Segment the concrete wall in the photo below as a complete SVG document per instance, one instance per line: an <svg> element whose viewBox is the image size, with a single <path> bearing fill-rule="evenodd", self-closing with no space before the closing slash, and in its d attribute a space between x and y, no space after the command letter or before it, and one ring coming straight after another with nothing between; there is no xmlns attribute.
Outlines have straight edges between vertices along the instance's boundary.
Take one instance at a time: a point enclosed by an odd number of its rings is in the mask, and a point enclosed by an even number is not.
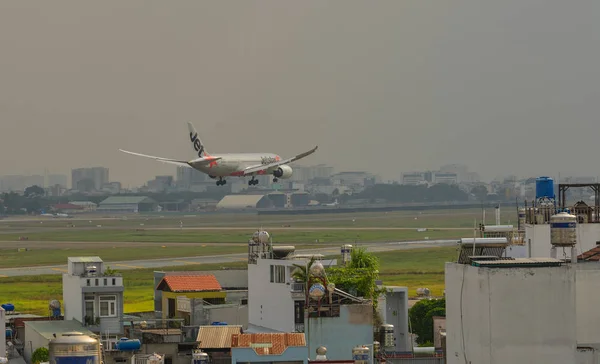
<svg viewBox="0 0 600 364"><path fill-rule="evenodd" d="M306 364L308 363L308 352L307 347L289 347L280 355L258 355L253 348L231 348L231 364L242 363L260 363L258 362L267 363L290 362L296 362Z"/></svg>
<svg viewBox="0 0 600 364"><path fill-rule="evenodd" d="M600 307L600 295L596 294L600 289L600 263L596 262L583 262L576 265L576 303L577 325L577 341L578 345L583 346L600 343L600 317L598 314L598 307Z"/></svg>
<svg viewBox="0 0 600 364"><path fill-rule="evenodd" d="M576 344L575 288L575 270L571 266L534 268L481 268L454 263L446 263L446 293L447 363L529 363L562 364L575 362Z"/></svg>
<svg viewBox="0 0 600 364"><path fill-rule="evenodd" d="M67 274L63 274L63 297L64 319L67 320L77 320L83 323L83 316L84 318L83 309L84 305L83 300L83 296L81 286L81 277Z"/></svg>
<svg viewBox="0 0 600 364"><path fill-rule="evenodd" d="M327 349L327 356L328 360L345 360L352 357L352 350L356 345L373 344L373 307L369 304L363 305L356 304L341 306L340 313L340 317L306 318L305 330L305 334L307 338L309 353L312 359L316 356L315 351L319 346L325 346Z"/></svg>
<svg viewBox="0 0 600 364"><path fill-rule="evenodd" d="M248 286L249 324L267 328L281 332L294 332L294 302L291 295L291 287L289 284L289 273L286 269L286 278L284 283L270 283L270 265L291 265L294 261L275 260L259 259L256 264L248 264Z"/></svg>
<svg viewBox="0 0 600 364"><path fill-rule="evenodd" d="M396 339L396 347L387 351L410 351L412 348L408 327L408 289L405 287L388 287L391 292L386 293L385 306L385 314L382 318L386 324L390 324L394 326L394 336Z"/></svg>
<svg viewBox="0 0 600 364"><path fill-rule="evenodd" d="M49 340L36 331L33 327L29 325L29 322L25 322L25 329L24 352L24 357L27 363L31 363L31 357L33 353L36 350L41 347L48 347Z"/></svg>

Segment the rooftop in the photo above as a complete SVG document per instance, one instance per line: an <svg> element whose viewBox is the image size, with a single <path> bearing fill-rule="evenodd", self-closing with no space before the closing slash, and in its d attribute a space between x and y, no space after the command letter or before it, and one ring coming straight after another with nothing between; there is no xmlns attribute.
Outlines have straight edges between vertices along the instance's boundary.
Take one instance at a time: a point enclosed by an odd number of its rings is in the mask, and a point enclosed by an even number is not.
<svg viewBox="0 0 600 364"><path fill-rule="evenodd" d="M578 256L578 260L591 261L600 261L600 245L585 252Z"/></svg>
<svg viewBox="0 0 600 364"><path fill-rule="evenodd" d="M236 325L218 326L200 326L198 333L197 340L201 349L228 349L232 347L232 335L242 333L242 326Z"/></svg>
<svg viewBox="0 0 600 364"><path fill-rule="evenodd" d="M100 202L100 205L121 204L130 204L151 203L155 203L154 200L146 196L111 196Z"/></svg>
<svg viewBox="0 0 600 364"><path fill-rule="evenodd" d="M255 334L238 334L232 335L231 348L252 348L259 355L282 355L288 347L303 347L307 346L304 333L257 333Z"/></svg>
<svg viewBox="0 0 600 364"><path fill-rule="evenodd" d="M68 262L72 262L89 263L94 263L103 262L102 259L98 256L89 256L87 257L68 257Z"/></svg>
<svg viewBox="0 0 600 364"><path fill-rule="evenodd" d="M158 285L156 289L158 290L170 292L189 292L212 291L219 291L223 289L214 275L170 275L164 277Z"/></svg>
<svg viewBox="0 0 600 364"><path fill-rule="evenodd" d="M76 331L89 336L95 336L95 334L88 330L84 327L78 322L74 320L70 320L60 321L52 320L54 321L26 321L25 326L28 326L45 338L45 339L50 340L54 338L54 335L59 336L64 333Z"/></svg>

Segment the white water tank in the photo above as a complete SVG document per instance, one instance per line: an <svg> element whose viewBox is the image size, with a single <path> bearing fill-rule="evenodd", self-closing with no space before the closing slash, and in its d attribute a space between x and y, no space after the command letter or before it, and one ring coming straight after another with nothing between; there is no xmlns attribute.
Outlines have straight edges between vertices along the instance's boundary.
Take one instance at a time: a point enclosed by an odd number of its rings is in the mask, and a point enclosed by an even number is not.
<svg viewBox="0 0 600 364"><path fill-rule="evenodd" d="M526 215L526 211L525 208L519 208L518 211L518 229L520 230L524 230L525 228Z"/></svg>
<svg viewBox="0 0 600 364"><path fill-rule="evenodd" d="M348 244L344 244L346 245L342 245L341 250L342 263L345 265L347 265L351 260L352 245Z"/></svg>
<svg viewBox="0 0 600 364"><path fill-rule="evenodd" d="M565 212L561 212L551 216L550 219L551 245L561 247L576 245L577 239L577 232L576 228L577 224L577 216Z"/></svg>

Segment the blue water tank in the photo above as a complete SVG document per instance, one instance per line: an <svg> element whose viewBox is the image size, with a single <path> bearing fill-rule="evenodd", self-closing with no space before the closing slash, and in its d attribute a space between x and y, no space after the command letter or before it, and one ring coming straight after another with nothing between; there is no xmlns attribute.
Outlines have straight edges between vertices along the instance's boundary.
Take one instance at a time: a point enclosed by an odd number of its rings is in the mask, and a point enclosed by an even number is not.
<svg viewBox="0 0 600 364"><path fill-rule="evenodd" d="M227 323L225 322L212 322L211 325L220 326L227 326Z"/></svg>
<svg viewBox="0 0 600 364"><path fill-rule="evenodd" d="M15 310L15 306L14 305L10 303L5 303L7 304L2 304L1 306L5 311L10 312L8 311L13 311Z"/></svg>
<svg viewBox="0 0 600 364"><path fill-rule="evenodd" d="M12 338L13 330L10 328L6 328L5 335L6 338Z"/></svg>
<svg viewBox="0 0 600 364"><path fill-rule="evenodd" d="M538 177L536 180L536 199L546 198L551 199L555 199L554 187L554 183L552 178L548 177Z"/></svg>
<svg viewBox="0 0 600 364"><path fill-rule="evenodd" d="M140 340L136 339L130 339L123 337L125 338L122 338L117 342L115 346L116 346L117 350L124 351L133 351L138 350L141 348L141 344Z"/></svg>

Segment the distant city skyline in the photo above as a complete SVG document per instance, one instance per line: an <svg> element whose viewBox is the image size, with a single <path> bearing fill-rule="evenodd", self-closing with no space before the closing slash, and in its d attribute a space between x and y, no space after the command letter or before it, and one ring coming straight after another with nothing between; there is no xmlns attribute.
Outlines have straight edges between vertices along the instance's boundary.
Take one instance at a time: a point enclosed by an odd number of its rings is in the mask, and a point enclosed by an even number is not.
<svg viewBox="0 0 600 364"><path fill-rule="evenodd" d="M376 4L355 0L207 2L202 1L150 2L140 0L89 2L10 0L0 2L0 80L0 119L0 174L34 174L47 170L69 176L71 167L100 166L110 168L111 179L121 181L124 186L140 185L158 175L173 174L173 169L160 163L121 155L120 148L173 158L192 158L186 122L194 122L209 152L274 152L286 158L318 145L320 149L305 162L332 165L336 171L364 170L381 176L383 180L398 180L402 171L435 170L437 166L455 162L464 164L488 181L499 175L581 175L598 164L592 148L597 144L600 84L598 41L600 2L576 4L558 0L539 2L513 0L482 2L381 1Z"/></svg>

